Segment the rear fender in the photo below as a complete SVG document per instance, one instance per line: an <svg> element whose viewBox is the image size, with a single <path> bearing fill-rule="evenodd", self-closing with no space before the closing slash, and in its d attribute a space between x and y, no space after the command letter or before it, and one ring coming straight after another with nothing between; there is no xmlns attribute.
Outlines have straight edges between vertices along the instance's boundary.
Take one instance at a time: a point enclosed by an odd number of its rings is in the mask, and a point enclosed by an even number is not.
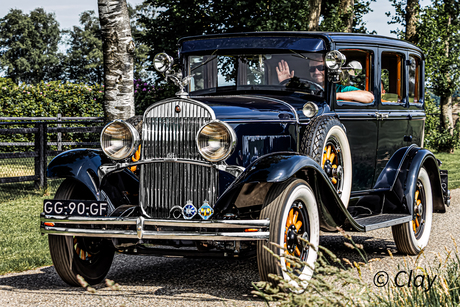
<svg viewBox="0 0 460 307"><path fill-rule="evenodd" d="M433 211L442 213L446 212L446 210L443 199L440 174L435 156L428 150L419 148L415 151L412 151L408 156L410 164L408 168L407 176L404 176L402 172L397 180L404 184L404 193L406 200L406 204L413 204L417 180L418 180L418 176L421 166L425 168L429 176L430 180L433 199ZM413 214L413 206L408 205L411 214Z"/></svg>
<svg viewBox="0 0 460 307"><path fill-rule="evenodd" d="M221 215L230 210L230 206L234 205L238 209L245 207L251 207L263 204L266 195L273 184L278 184L282 183L288 179L294 177L303 179L309 183L315 194L317 200L321 221L320 221L322 229L330 231L335 231L337 226L343 225L346 219L349 219L351 224L360 232L362 227L358 225L350 215L320 165L308 156L297 153L289 152L269 154L261 157L248 166L245 171L241 174L223 194L215 206L216 212Z"/></svg>

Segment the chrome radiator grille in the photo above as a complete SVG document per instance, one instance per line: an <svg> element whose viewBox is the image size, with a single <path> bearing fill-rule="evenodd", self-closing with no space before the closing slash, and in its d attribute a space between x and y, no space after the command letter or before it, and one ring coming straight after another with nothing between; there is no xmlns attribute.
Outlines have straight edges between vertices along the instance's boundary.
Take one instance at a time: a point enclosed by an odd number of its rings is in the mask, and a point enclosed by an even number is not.
<svg viewBox="0 0 460 307"><path fill-rule="evenodd" d="M151 217L168 218L172 207L177 206L183 207L189 199L198 209L206 199L213 206L217 198L218 171L211 167L187 163L162 162L158 163L145 164L141 166L140 201L145 210ZM142 159L169 158L184 159L202 162L206 161L199 153L196 146L195 138L199 128L214 117L213 111L198 102L192 100L172 99L160 103L149 109L144 117L142 136L143 141L142 148ZM180 112L175 111L180 108Z"/></svg>

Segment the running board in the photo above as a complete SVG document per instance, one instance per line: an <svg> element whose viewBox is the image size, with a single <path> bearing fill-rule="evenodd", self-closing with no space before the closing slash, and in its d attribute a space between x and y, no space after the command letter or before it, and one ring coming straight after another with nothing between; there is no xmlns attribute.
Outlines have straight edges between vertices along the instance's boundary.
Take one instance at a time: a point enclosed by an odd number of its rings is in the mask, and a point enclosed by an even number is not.
<svg viewBox="0 0 460 307"><path fill-rule="evenodd" d="M363 227L365 232L381 228L385 228L391 226L402 224L408 222L412 220L412 216L405 214L381 214L376 216L364 217L355 219L355 223L356 222Z"/></svg>

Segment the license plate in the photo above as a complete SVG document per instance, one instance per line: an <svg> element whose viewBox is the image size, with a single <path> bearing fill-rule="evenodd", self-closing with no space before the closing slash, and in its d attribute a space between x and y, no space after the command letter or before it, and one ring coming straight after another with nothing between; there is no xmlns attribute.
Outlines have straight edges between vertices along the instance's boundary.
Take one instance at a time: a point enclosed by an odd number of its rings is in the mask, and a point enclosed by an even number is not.
<svg viewBox="0 0 460 307"><path fill-rule="evenodd" d="M75 200L44 200L43 210L45 214L50 215L57 215L80 216L106 216L107 214L108 206L107 202L99 201Z"/></svg>

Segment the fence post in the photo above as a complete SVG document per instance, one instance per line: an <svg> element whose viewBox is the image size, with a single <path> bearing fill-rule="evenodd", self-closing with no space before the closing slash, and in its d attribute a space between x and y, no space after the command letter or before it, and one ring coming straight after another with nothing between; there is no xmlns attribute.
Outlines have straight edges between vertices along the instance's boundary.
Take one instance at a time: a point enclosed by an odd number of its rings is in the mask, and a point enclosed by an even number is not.
<svg viewBox="0 0 460 307"><path fill-rule="evenodd" d="M59 131L57 134L57 149L58 151L62 151L62 133ZM61 115L59 112L57 115L57 121L60 122L61 120ZM58 124L57 127L60 128L63 126L60 124Z"/></svg>
<svg viewBox="0 0 460 307"><path fill-rule="evenodd" d="M35 175L38 175L39 179L35 181L35 188L37 189L46 188L47 186L46 170L47 164L47 124L42 122L35 125L39 129L35 135L35 152L39 155L35 159Z"/></svg>

